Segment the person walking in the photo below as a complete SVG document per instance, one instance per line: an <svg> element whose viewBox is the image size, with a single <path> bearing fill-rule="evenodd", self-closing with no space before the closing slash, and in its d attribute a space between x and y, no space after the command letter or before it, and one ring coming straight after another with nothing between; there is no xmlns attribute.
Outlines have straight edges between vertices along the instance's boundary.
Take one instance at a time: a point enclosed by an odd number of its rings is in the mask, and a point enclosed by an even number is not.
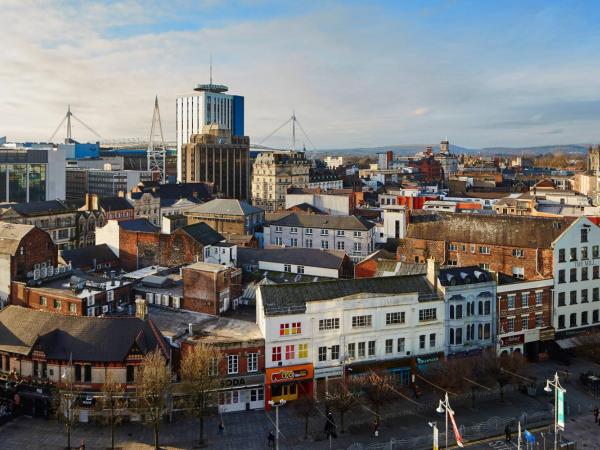
<svg viewBox="0 0 600 450"><path fill-rule="evenodd" d="M374 421L372 426L373 430L373 437L378 437L379 435L379 430L378 432L379 424L379 419L377 416Z"/></svg>
<svg viewBox="0 0 600 450"><path fill-rule="evenodd" d="M595 406L593 410L594 420L595 423L598 423L598 418L600 411L598 407L599 406Z"/></svg>
<svg viewBox="0 0 600 450"><path fill-rule="evenodd" d="M222 419L219 423L218 428L218 433L219 435L223 435L224 433L224 425L222 421Z"/></svg>
<svg viewBox="0 0 600 450"><path fill-rule="evenodd" d="M275 441L275 436L272 429L271 431L270 429L268 437L268 444L267 442L268 447L274 447Z"/></svg>
<svg viewBox="0 0 600 450"><path fill-rule="evenodd" d="M507 424L504 431L505 431L505 441L507 442L511 442L511 431L510 426L511 425Z"/></svg>

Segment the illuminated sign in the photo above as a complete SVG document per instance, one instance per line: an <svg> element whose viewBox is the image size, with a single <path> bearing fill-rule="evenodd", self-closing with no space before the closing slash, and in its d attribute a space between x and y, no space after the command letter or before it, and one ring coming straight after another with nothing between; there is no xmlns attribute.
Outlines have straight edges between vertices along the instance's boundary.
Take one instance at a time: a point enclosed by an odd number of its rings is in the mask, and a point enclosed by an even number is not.
<svg viewBox="0 0 600 450"><path fill-rule="evenodd" d="M310 379L313 377L313 370L312 363L308 365L302 365L267 369L267 383L271 384L282 383Z"/></svg>

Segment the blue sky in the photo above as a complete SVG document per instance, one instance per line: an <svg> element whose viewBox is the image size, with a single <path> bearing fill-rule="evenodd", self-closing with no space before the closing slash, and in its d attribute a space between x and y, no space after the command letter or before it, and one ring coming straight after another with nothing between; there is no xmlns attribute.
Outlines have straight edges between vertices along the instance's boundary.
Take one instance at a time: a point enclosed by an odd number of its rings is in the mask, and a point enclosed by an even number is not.
<svg viewBox="0 0 600 450"><path fill-rule="evenodd" d="M75 113L106 138L145 137L149 131L154 95L158 93L166 137L174 138L175 96L189 92L194 84L207 80L209 55L213 53L215 81L229 85L231 92L246 96L246 131L256 143L282 123L294 110L317 148L332 148L437 142L446 136L455 144L469 147L538 145L600 141L600 57L600 4L593 1L370 1L281 1L245 0L233 2L211 0L189 1L39 2L3 1L3 59L0 70L0 134L13 139L47 139L70 103ZM281 134L267 141L271 145L289 145L290 136ZM92 136L74 126L74 135L83 140Z"/></svg>

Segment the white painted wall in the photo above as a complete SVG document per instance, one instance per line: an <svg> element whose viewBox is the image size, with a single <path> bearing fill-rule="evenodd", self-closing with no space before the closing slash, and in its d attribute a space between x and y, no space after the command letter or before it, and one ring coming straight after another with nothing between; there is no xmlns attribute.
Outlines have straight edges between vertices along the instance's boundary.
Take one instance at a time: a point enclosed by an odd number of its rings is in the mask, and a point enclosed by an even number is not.
<svg viewBox="0 0 600 450"><path fill-rule="evenodd" d="M338 269L333 269L325 268L314 266L302 266L304 270L303 274L313 276L334 278L338 278ZM285 272L285 263L280 263L264 261L259 261L259 270L264 270L280 272ZM291 273L298 273L298 265L290 264Z"/></svg>
<svg viewBox="0 0 600 450"><path fill-rule="evenodd" d="M119 257L119 228L118 221L114 220L108 220L104 227L98 227L95 232L96 238L96 245L105 244L110 248L117 257Z"/></svg>

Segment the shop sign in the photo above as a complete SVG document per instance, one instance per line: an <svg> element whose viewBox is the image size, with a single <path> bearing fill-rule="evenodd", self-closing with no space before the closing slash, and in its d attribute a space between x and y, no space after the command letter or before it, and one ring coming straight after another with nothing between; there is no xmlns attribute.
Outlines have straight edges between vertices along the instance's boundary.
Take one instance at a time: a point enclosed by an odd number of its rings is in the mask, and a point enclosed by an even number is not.
<svg viewBox="0 0 600 450"><path fill-rule="evenodd" d="M314 372L315 378L334 376L338 376L342 374L342 367L338 366L339 367L319 368L315 369Z"/></svg>
<svg viewBox="0 0 600 450"><path fill-rule="evenodd" d="M516 345L523 344L524 342L524 334L518 334L520 335L515 335L503 337L500 338L502 347L506 347Z"/></svg>
<svg viewBox="0 0 600 450"><path fill-rule="evenodd" d="M416 360L417 364L420 365L425 365L439 360L439 357L436 355L432 355L434 356L422 357L417 357Z"/></svg>
<svg viewBox="0 0 600 450"><path fill-rule="evenodd" d="M313 368L311 363L307 365L293 366L267 369L267 383L283 383L308 379L313 378Z"/></svg>
<svg viewBox="0 0 600 450"><path fill-rule="evenodd" d="M540 330L540 336L539 340L542 341L546 341L551 340L555 338L555 329L551 327Z"/></svg>
<svg viewBox="0 0 600 450"><path fill-rule="evenodd" d="M221 388L240 388L254 385L263 383L263 379L262 375L256 375L254 376L245 377L229 378L225 378L221 380Z"/></svg>

